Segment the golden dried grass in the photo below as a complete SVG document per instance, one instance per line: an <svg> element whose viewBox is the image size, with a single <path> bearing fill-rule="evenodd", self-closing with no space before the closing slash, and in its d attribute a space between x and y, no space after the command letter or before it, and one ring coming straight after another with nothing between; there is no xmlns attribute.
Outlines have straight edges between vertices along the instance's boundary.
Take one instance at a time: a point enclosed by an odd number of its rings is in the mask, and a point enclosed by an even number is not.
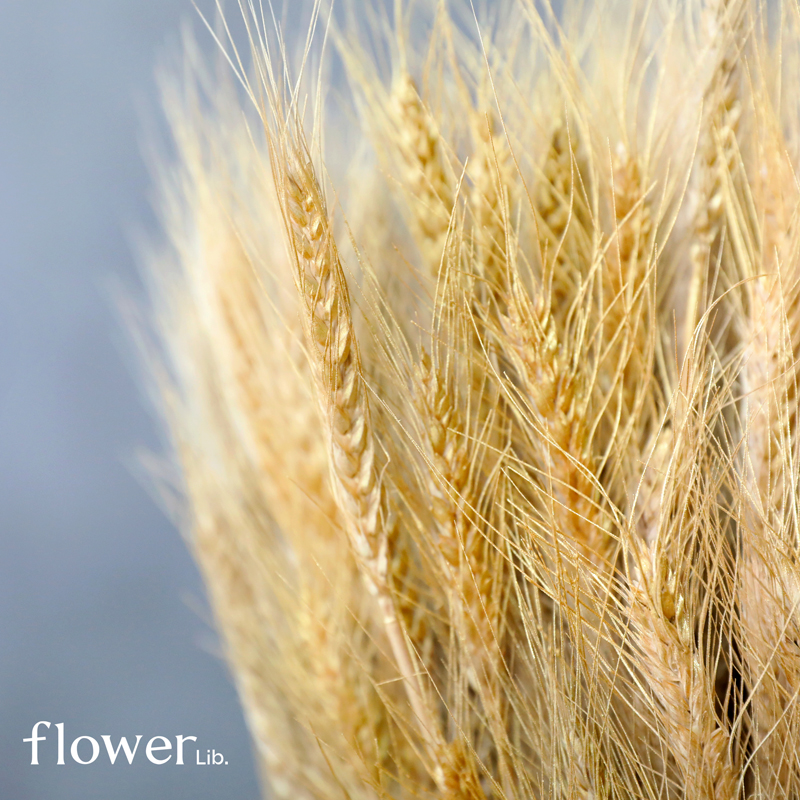
<svg viewBox="0 0 800 800"><path fill-rule="evenodd" d="M149 264L163 357L152 361L185 484L188 533L203 572L272 797L301 798L800 798L800 547L797 388L800 339L798 190L800 6L788 0L778 10L742 0L570 4L560 16L525 0L474 11L457 0L449 6L400 5L391 24L371 3L366 25L353 12L310 37L296 64L257 8L243 5L252 59L246 69L232 39L222 42L243 91L206 69L190 45L183 80L170 82L164 96L177 147L177 164L162 171L163 215L170 244ZM329 32L351 82L333 110L325 101L325 81L309 75L313 44Z"/></svg>

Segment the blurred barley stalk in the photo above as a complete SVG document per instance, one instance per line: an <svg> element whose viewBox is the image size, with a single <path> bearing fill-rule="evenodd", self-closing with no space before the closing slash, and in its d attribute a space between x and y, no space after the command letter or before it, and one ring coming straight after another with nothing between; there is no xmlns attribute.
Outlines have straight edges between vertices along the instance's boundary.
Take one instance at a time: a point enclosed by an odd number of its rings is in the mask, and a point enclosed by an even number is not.
<svg viewBox="0 0 800 800"><path fill-rule="evenodd" d="M371 3L345 5L339 17L317 16L309 43L296 60L261 9L245 9L250 55L216 26L230 64L215 73L187 44L185 70L164 92L179 159L162 170L162 212L170 244L149 264L162 357L152 361L185 483L190 538L204 574L272 798L464 798L800 798L800 509L797 362L800 351L798 183L800 120L800 8L795 0L776 6L742 0L571 3L559 17L530 0L509 0L473 10L465 0L396 7L393 20ZM329 62L344 64L349 84L330 87L324 76Z"/></svg>

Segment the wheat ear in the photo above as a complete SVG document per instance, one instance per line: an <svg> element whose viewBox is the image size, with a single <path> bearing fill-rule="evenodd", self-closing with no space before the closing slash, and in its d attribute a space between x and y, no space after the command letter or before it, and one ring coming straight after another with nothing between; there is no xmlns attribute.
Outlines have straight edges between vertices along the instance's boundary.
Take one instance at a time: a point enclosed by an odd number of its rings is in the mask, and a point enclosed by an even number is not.
<svg viewBox="0 0 800 800"><path fill-rule="evenodd" d="M684 780L686 796L706 800L731 800L738 796L738 771L734 769L729 750L729 736L715 722L713 687L702 664L698 663L692 640L693 632L685 607L685 600L674 582L674 573L666 572L665 561L659 566L656 551L649 549L639 557L651 576L661 568L661 596L654 598L647 590L644 583L634 584L631 589L631 620L642 661L643 674L662 710L660 716Z"/></svg>
<svg viewBox="0 0 800 800"><path fill-rule="evenodd" d="M678 392L671 409L670 420L656 438L639 490L646 501L640 508L638 535L628 537L634 562L628 592L631 626L638 668L656 703L655 711L681 775L686 796L719 800L738 798L741 752L728 722L721 720L717 709L713 673L708 662L716 642L703 640L713 604L726 587L724 571L722 585L718 587L716 565L724 548L724 535L717 516L719 500L713 447L706 434L719 410L705 396L713 384L701 352L693 364L683 366L691 375L682 377L682 384L693 388L688 396ZM715 545L703 540L699 530L718 537ZM700 557L707 547L712 566L706 567Z"/></svg>
<svg viewBox="0 0 800 800"><path fill-rule="evenodd" d="M472 182L468 198L473 222L473 238L475 250L473 258L481 285L478 292L484 303L491 302L499 304L499 311L504 311L503 296L507 290L506 270L509 229L515 203L515 178L511 153L503 130L498 131L494 115L488 114L473 125L473 155L469 165L468 174Z"/></svg>
<svg viewBox="0 0 800 800"><path fill-rule="evenodd" d="M797 649L800 620L798 614L800 575L797 565L800 543L792 509L798 478L793 456L797 439L797 353L800 346L800 321L797 310L800 274L797 269L798 240L795 218L800 200L777 122L768 115L766 99L761 112L761 173L770 179L763 184L764 221L761 236L761 257L756 263L763 274L748 274L748 311L741 334L746 344L741 376L746 424L744 484L745 488L740 596L745 641L744 654L751 688L756 774L759 789L772 797L789 797L800 789L800 747L789 744L800 741L800 720L791 703L800 688L800 653Z"/></svg>
<svg viewBox="0 0 800 800"><path fill-rule="evenodd" d="M689 351L691 338L703 312L703 299L709 288L709 272L715 268L725 216L725 188L728 175L733 168L737 152L736 138L742 110L738 94L738 72L736 47L740 45L734 35L738 27L742 25L743 3L739 0L708 0L701 12L701 34L707 57L712 60L712 74L703 96L705 119L702 126L701 140L698 145L698 163L694 189L694 206L696 210L693 226L693 239L690 251L690 272L683 335L683 352Z"/></svg>
<svg viewBox="0 0 800 800"><path fill-rule="evenodd" d="M586 166L580 153L577 129L565 119L559 119L551 132L549 144L541 169L541 178L535 186L535 207L538 218L536 226L543 267L542 286L546 288L554 322L561 336L572 305L578 293L578 288L593 262L590 219L587 198L587 181Z"/></svg>
<svg viewBox="0 0 800 800"><path fill-rule="evenodd" d="M407 640L391 591L389 569L391 531L387 523L389 515L386 493L378 474L375 462L375 441L370 418L370 410L354 332L348 291L329 224L325 205L310 161L302 148L286 154L279 167L284 188L286 215L297 266L297 284L303 300L306 338L331 453L331 469L336 498L345 517L352 547L380 610L382 621L424 742L434 764L434 779L439 786L444 785L444 773L440 765L441 735L422 686L418 661Z"/></svg>
<svg viewBox="0 0 800 800"><path fill-rule="evenodd" d="M650 388L650 382L643 377L652 372L651 336L654 313L649 285L652 281L654 221L652 203L645 190L639 162L621 142L613 159L613 210L614 228L612 246L603 270L603 327L609 333L603 336L607 350L608 367L602 371L619 382L622 426L635 415L637 425L646 430L656 412L653 407L640 409L642 395ZM604 392L612 391L613 385L601 387Z"/></svg>
<svg viewBox="0 0 800 800"><path fill-rule="evenodd" d="M439 135L434 125L432 116L421 100L415 81L407 71L401 71L394 84L390 98L391 117L396 126L396 144L403 170L403 183L409 193L408 203L412 216L418 245L426 265L435 278L438 274L443 254L454 201L454 189L447 170Z"/></svg>
<svg viewBox="0 0 800 800"><path fill-rule="evenodd" d="M585 374L585 365L576 358L570 342L559 341L555 321L549 311L540 310L541 303L533 304L518 283L509 302L509 314L504 320L504 342L510 359L521 378L524 398L520 413L530 430L530 439L538 467L537 476L554 502L552 508L558 531L574 544L586 558L595 563L608 563L613 545L609 529L609 522L602 510L600 488L595 478L594 457L591 440L590 387ZM520 409L520 401L518 396L511 400Z"/></svg>

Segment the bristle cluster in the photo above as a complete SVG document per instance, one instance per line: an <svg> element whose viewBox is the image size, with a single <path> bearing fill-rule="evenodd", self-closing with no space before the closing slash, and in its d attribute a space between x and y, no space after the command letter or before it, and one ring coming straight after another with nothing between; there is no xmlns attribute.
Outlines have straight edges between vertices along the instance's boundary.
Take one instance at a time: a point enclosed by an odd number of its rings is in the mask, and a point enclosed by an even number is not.
<svg viewBox="0 0 800 800"><path fill-rule="evenodd" d="M232 56L244 96L212 80L190 48L188 76L165 96L181 163L164 173L164 217L171 245L152 264L155 311L163 344L153 365L184 478L187 522L271 795L304 800L518 800L623 798L627 800L798 800L800 796L800 311L800 116L800 6L786 1L777 27L767 4L742 0L605 3L601 14L578 18L576 0L557 17L530 0L508 0L495 16L455 0L448 4L398 4L393 25L374 7L364 23L332 14L330 28L353 91L327 94L348 107L333 117L309 76L309 48L295 76L282 35L245 10L252 48L252 75Z"/></svg>

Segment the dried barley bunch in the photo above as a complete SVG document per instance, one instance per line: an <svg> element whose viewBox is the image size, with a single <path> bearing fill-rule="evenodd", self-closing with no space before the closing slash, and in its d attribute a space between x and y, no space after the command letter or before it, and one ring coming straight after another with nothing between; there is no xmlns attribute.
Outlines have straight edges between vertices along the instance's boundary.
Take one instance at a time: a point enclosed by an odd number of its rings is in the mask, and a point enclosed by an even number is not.
<svg viewBox="0 0 800 800"><path fill-rule="evenodd" d="M184 480L187 533L202 568L265 775L268 797L315 799L651 798L800 800L800 185L800 4L697 0L571 3L559 13L530 0L404 4L395 0L394 19L368 1L325 16L315 3L306 46L295 61L277 25L251 3L242 5L249 41L249 61L229 34L216 38L229 62L214 73L188 43L182 79L167 81L164 96L178 155L160 174L167 245L149 264L159 342L151 361ZM329 95L324 66L342 64L348 80Z"/></svg>

